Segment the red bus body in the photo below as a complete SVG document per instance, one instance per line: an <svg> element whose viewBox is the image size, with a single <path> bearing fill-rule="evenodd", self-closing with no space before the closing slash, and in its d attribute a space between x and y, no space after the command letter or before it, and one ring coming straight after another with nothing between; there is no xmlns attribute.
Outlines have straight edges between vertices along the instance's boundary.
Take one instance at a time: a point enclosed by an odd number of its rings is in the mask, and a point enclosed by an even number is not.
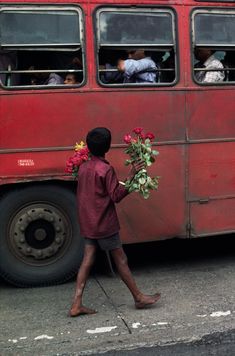
<svg viewBox="0 0 235 356"><path fill-rule="evenodd" d="M37 90L0 88L0 195L5 196L13 190L31 186L37 191L39 185L60 186L65 184L68 191L73 179L65 174L65 161L72 153L72 144L85 138L87 131L96 126L105 126L112 130L112 149L106 158L115 166L120 179L124 179L128 171L123 162L126 158L124 152L123 136L137 126L143 127L148 131L154 132L157 138L156 147L160 154L150 170L151 174L160 176L159 191L151 193L149 200L144 200L136 193L131 194L118 207L121 226L121 236L124 243L135 243L179 237L195 237L235 232L235 122L234 118L235 106L235 93L234 84L223 86L199 86L192 78L191 13L195 8L226 8L235 9L235 3L201 2L187 0L183 1L156 1L150 0L116 1L87 1L81 0L78 4L84 13L86 45L86 84L78 88L42 89ZM172 86L160 87L113 88L103 87L97 82L96 51L93 16L97 8L105 5L160 7L172 9L176 15L176 24L178 56L178 82ZM3 271L3 276L17 285L24 284ZM49 3L59 5L68 4L68 2L56 0ZM4 5L15 4L15 1L4 1ZM77 5L76 0L68 5ZM32 1L31 5L41 3Z"/></svg>

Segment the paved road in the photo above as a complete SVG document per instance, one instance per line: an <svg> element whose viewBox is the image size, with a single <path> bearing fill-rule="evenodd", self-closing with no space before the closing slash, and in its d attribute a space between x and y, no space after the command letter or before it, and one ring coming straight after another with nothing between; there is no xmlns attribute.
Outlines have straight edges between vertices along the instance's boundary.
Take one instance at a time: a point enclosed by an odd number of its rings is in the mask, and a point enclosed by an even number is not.
<svg viewBox="0 0 235 356"><path fill-rule="evenodd" d="M235 356L235 331L230 332L225 334L224 333L210 336L211 337L200 340L200 342L178 343L173 345L155 346L146 348L140 348L132 350L117 351L113 351L105 353L105 356L169 356Z"/></svg>
<svg viewBox="0 0 235 356"><path fill-rule="evenodd" d="M220 238L212 238L201 240L174 240L126 247L130 265L139 286L148 293L160 290L163 298L155 307L144 311L134 309L132 300L126 288L119 279L108 276L104 256L100 253L96 266L88 282L84 297L86 305L99 310L96 315L71 319L67 315L74 288L74 281L63 285L44 288L24 289L14 288L0 280L0 356L17 355L86 355L107 352L107 356L126 355L148 355L165 356L202 355L231 356L235 355L235 299L234 295L235 285L235 253L232 244L235 236L224 236Z"/></svg>

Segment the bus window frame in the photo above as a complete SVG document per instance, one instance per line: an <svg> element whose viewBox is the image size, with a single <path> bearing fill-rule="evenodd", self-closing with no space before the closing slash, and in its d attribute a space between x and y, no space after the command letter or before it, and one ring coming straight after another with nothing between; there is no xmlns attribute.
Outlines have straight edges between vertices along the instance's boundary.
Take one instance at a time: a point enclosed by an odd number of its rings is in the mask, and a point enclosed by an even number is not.
<svg viewBox="0 0 235 356"><path fill-rule="evenodd" d="M221 7L217 8L211 7L206 7L200 8L196 7L191 11L190 16L190 23L191 29L190 27L191 41L191 77L194 83L198 85L203 87L220 86L225 86L234 85L235 81L228 81L224 80L220 82L216 82L204 83L197 81L195 77L194 62L195 57L194 55L194 51L196 47L205 48L209 48L216 51L222 51L231 50L231 48L233 48L235 53L235 44L233 45L219 45L211 44L213 45L205 44L196 45L195 40L195 23L194 19L196 14L206 14L210 15L217 14L222 14L233 13L235 16L235 8L229 8ZM228 71L228 69L224 68L225 69L221 69L221 71ZM204 71L214 71L212 70L208 70L204 69Z"/></svg>
<svg viewBox="0 0 235 356"><path fill-rule="evenodd" d="M72 11L77 13L78 17L79 24L80 30L80 43L77 47L70 50L69 52L75 52L81 49L83 69L79 70L73 70L69 69L61 70L47 70L43 71L15 70L11 71L11 73L22 73L39 72L62 73L66 73L83 72L83 79L81 83L73 85L67 85L63 84L55 85L23 85L7 86L0 82L0 89L11 91L14 90L31 90L29 89L38 90L60 89L80 88L84 86L87 82L86 48L85 45L86 43L85 32L85 15L84 11L81 6L75 4L67 5L60 4L40 5L37 4L33 5L29 5L25 4L21 5L16 4L12 5L7 4L7 5L0 6L0 13L4 11L15 11L17 14L17 11L30 11L32 12L36 10L41 11L62 11ZM58 49L57 45L52 45L49 47L44 46L30 45L26 48L26 46L15 47L3 45L3 47L0 43L0 48L4 48L8 50L35 51L41 51L43 50L49 52L57 51L60 52L68 52L68 48L72 46L71 44L67 44L62 48ZM21 48L25 47L25 49Z"/></svg>
<svg viewBox="0 0 235 356"><path fill-rule="evenodd" d="M178 30L178 21L177 14L174 8L170 7L160 6L150 6L145 5L135 6L135 9L131 6L123 5L118 6L116 5L100 5L94 9L93 16L93 23L95 43L96 70L96 81L101 87L108 88L120 88L124 89L133 88L154 88L171 87L176 85L180 81L179 58ZM163 50L174 50L175 67L174 68L175 74L175 78L173 82L169 82L143 83L116 83L107 84L103 83L100 79L99 60L99 50L105 47L111 49L117 48L121 50L125 49L128 46L129 49L131 47L136 49L140 48L146 50L150 50L154 48L159 47L159 51ZM114 10L127 12L129 9L129 12L139 12L144 10L147 14L152 12L152 10L158 10L155 12L162 12L163 10L171 14L172 31L173 39L173 46L171 47L164 45L148 45L143 47L142 45L138 47L138 45L119 45L121 44L111 46L107 45L101 46L98 40L98 32L99 34L98 25L99 21L97 20L99 15L102 11L116 11Z"/></svg>

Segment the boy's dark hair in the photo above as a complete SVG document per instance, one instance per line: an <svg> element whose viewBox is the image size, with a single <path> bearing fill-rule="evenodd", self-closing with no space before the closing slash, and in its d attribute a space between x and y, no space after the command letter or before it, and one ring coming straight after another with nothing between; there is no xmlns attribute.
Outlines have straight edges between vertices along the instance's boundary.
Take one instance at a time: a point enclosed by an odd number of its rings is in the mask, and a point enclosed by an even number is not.
<svg viewBox="0 0 235 356"><path fill-rule="evenodd" d="M111 143L111 134L110 130L104 127L97 127L88 132L86 139L86 141L88 148L92 155L97 156L104 156L105 153L109 150Z"/></svg>

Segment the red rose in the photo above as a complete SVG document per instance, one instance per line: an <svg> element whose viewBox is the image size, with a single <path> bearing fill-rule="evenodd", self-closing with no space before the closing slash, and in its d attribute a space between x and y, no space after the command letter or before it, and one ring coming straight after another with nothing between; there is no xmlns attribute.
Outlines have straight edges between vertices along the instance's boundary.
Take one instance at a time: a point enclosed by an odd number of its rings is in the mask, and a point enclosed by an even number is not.
<svg viewBox="0 0 235 356"><path fill-rule="evenodd" d="M132 139L131 135L130 134L126 134L123 139L126 144L130 144Z"/></svg>
<svg viewBox="0 0 235 356"><path fill-rule="evenodd" d="M66 167L65 172L66 173L72 174L73 173L73 169L71 168Z"/></svg>
<svg viewBox="0 0 235 356"><path fill-rule="evenodd" d="M70 173L70 175L73 171L73 162L72 164L70 157L66 162L66 167L65 171L66 173Z"/></svg>
<svg viewBox="0 0 235 356"><path fill-rule="evenodd" d="M87 156L88 156L89 151L90 150L86 147L83 148L78 151L78 152L80 156L84 156L82 155Z"/></svg>
<svg viewBox="0 0 235 356"><path fill-rule="evenodd" d="M71 160L74 166L79 166L82 162L81 158L78 156L74 156Z"/></svg>
<svg viewBox="0 0 235 356"><path fill-rule="evenodd" d="M156 137L155 136L153 133L150 132L146 133L145 138L145 139L149 139L152 140Z"/></svg>
<svg viewBox="0 0 235 356"><path fill-rule="evenodd" d="M87 161L89 158L88 154L84 155L80 158L84 161Z"/></svg>
<svg viewBox="0 0 235 356"><path fill-rule="evenodd" d="M140 135L142 133L143 129L144 128L138 127L137 127L133 129L133 132L138 135Z"/></svg>

